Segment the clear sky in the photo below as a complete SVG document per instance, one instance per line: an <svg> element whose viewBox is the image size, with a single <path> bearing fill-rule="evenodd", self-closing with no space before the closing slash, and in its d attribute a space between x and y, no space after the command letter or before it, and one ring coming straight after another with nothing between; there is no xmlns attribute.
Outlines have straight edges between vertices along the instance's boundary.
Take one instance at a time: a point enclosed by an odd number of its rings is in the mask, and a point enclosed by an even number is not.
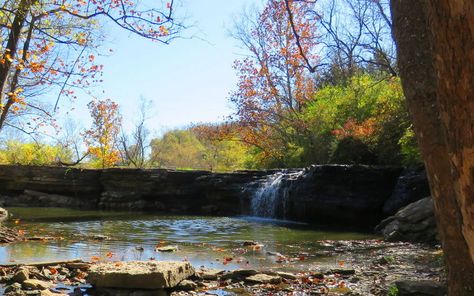
<svg viewBox="0 0 474 296"><path fill-rule="evenodd" d="M261 0L182 0L182 5L179 9L188 16L186 21L194 26L183 35L195 35L200 38L174 40L170 45L165 45L135 36L117 28L105 28L111 41L107 46L113 49L112 55L100 58L100 63L104 64L104 82L99 88L105 92L100 97L110 98L120 104L126 127L131 127L138 111L137 104L141 96L153 102L153 109L149 112L152 117L149 122L149 127L159 133L172 128L185 126L194 122L212 122L221 121L233 111L228 99L230 91L234 89L236 84L236 75L232 67L233 61L243 53L237 42L229 36L228 30L232 28L234 18L241 14L245 6L251 6L255 3L261 3ZM74 103L75 111L71 115L85 127L89 126L88 112L85 105L92 98L85 96Z"/></svg>

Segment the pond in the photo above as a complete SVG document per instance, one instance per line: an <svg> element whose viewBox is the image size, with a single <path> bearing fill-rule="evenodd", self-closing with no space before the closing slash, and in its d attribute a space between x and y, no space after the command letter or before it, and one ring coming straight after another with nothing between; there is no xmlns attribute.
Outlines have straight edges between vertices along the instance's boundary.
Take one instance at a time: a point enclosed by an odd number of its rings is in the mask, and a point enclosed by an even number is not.
<svg viewBox="0 0 474 296"><path fill-rule="evenodd" d="M187 260L197 267L201 266L230 269L243 268L270 268L301 269L304 264L317 262L319 264L334 264L336 258L324 254L324 240L361 240L375 238L372 234L318 229L310 225L286 221L248 217L167 216L145 213L86 211L58 208L8 208L12 216L8 223L29 237L43 237L52 236L62 238L52 240L44 239L16 243L0 246L0 264L25 263L74 259L82 259L87 261L104 260ZM159 252L154 249L158 246L177 246L178 250L174 252ZM244 246L244 242L256 241L260 245Z"/></svg>

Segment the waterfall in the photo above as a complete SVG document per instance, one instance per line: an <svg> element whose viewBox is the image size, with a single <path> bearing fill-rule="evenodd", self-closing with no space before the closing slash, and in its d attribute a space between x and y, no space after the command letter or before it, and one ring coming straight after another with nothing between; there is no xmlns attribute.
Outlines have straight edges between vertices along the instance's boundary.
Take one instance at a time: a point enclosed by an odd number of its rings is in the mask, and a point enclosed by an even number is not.
<svg viewBox="0 0 474 296"><path fill-rule="evenodd" d="M304 169L296 171L280 171L271 175L270 175L259 183L257 188L252 195L251 200L251 211L254 216L270 218L286 218L288 212L289 198L291 187L294 181L304 174Z"/></svg>

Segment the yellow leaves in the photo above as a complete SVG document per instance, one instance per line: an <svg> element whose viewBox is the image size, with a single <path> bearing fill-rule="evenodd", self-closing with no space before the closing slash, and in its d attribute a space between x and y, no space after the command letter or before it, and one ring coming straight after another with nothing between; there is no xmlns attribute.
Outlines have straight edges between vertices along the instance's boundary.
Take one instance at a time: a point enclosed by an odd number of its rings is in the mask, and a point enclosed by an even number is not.
<svg viewBox="0 0 474 296"><path fill-rule="evenodd" d="M55 163L58 155L61 155L63 160L68 160L68 153L62 148L58 146L52 146L44 144L36 143L23 143L16 141L11 140L6 142L5 149L0 151L2 155L2 163L10 163L26 165L39 165L50 164ZM19 224L21 220L15 220L15 224Z"/></svg>
<svg viewBox="0 0 474 296"><path fill-rule="evenodd" d="M9 61L10 63L13 62L13 59L9 53L6 53L5 55L5 59Z"/></svg>
<svg viewBox="0 0 474 296"><path fill-rule="evenodd" d="M159 27L159 32L161 36L166 36L170 34L168 33L170 33L168 28L162 25L160 26Z"/></svg>
<svg viewBox="0 0 474 296"><path fill-rule="evenodd" d="M32 73L38 73L43 71L44 69L44 62L30 62L28 66Z"/></svg>
<svg viewBox="0 0 474 296"><path fill-rule="evenodd" d="M63 4L59 7L62 11L64 11L68 10L71 6L70 4L65 4L67 3Z"/></svg>
<svg viewBox="0 0 474 296"><path fill-rule="evenodd" d="M88 105L93 121L93 126L84 133L86 143L88 146L88 150L97 160L97 166L103 168L112 166L120 160L120 153L115 147L116 140L120 129L121 119L120 115L118 112L118 104L108 99L107 100L97 101L91 101Z"/></svg>

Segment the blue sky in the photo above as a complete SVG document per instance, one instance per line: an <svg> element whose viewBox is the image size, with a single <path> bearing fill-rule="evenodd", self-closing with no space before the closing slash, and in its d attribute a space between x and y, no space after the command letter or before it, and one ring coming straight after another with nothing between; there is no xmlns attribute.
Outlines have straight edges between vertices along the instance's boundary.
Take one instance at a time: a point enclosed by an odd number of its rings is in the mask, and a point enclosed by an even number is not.
<svg viewBox="0 0 474 296"><path fill-rule="evenodd" d="M186 21L195 25L183 35L195 35L199 38L175 40L168 46L135 36L117 28L105 28L111 42L105 45L113 49L112 55L100 58L100 63L104 64L104 83L99 86L101 97L110 98L119 103L126 127L131 127L138 111L137 104L141 96L153 102L153 107L149 113L152 117L149 122L149 127L159 133L175 127L182 127L194 122L219 122L232 113L232 107L228 101L229 93L236 86L236 75L232 67L233 61L244 53L236 41L229 36L228 30L232 28L234 18L241 14L245 6L251 6L262 1L258 0L182 0L181 12L189 16ZM74 103L75 110L71 115L85 127L89 126L89 116L85 105L92 98L85 96Z"/></svg>

